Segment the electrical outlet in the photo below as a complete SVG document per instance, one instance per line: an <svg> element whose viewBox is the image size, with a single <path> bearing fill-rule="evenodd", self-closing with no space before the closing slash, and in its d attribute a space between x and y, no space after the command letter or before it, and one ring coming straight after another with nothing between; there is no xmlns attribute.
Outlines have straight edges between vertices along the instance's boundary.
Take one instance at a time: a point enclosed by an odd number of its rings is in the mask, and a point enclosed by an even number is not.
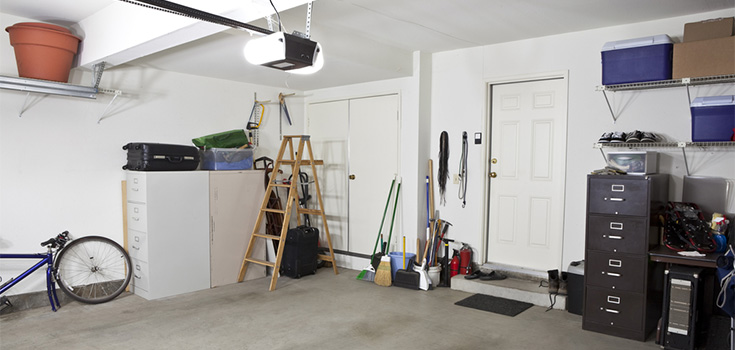
<svg viewBox="0 0 735 350"><path fill-rule="evenodd" d="M453 177L453 183L455 184L459 184L460 182L460 175L456 174Z"/></svg>

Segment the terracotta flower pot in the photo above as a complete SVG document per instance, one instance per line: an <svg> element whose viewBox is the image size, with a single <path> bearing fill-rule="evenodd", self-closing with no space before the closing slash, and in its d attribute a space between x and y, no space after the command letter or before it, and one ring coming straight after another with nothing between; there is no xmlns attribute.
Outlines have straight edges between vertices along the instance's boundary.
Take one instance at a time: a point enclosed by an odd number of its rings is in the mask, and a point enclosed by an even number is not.
<svg viewBox="0 0 735 350"><path fill-rule="evenodd" d="M42 23L32 23L24 22L5 28L10 36L10 43L14 48L19 76L22 77L55 81L68 82L70 71L74 56L77 52L81 39L73 34L68 29L50 24Z"/></svg>

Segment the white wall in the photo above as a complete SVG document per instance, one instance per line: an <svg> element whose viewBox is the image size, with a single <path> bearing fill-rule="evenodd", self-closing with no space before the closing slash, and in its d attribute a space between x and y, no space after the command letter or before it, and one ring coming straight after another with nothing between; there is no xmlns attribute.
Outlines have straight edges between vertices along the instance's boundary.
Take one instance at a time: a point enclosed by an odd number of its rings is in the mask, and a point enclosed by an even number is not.
<svg viewBox="0 0 735 350"><path fill-rule="evenodd" d="M39 243L61 231L69 230L73 236L96 235L108 237L122 244L123 229L121 183L125 174L121 167L126 161L126 153L120 147L129 142L149 142L191 145L192 138L222 131L244 128L253 104L254 93L258 93L258 99L277 101L278 92L291 93L273 88L180 74L139 67L121 66L104 72L100 86L107 89L120 89L125 93L115 101L106 117L98 125L97 120L111 99L111 95L99 95L97 100L31 94L28 106L20 119L18 113L26 97L26 93L0 89L0 252L41 252ZM275 159L280 143L279 135L278 104L267 105L261 133L261 148L255 151L255 158L265 155ZM286 100L295 125L288 127L284 121L284 134L300 134L303 129L303 97L299 94ZM17 76L14 55L7 35L0 35L0 75ZM44 289L43 274L38 272L9 291L13 294ZM29 266L28 262L10 262L3 259L0 274L6 279ZM91 85L91 73L74 70L70 82L81 85ZM0 14L0 27L4 28L27 19Z"/></svg>
<svg viewBox="0 0 735 350"><path fill-rule="evenodd" d="M614 93L612 99L613 107L620 116L614 124L602 93L594 90L601 82L600 50L605 42L667 33L676 41L682 41L684 23L719 17L732 16L731 10L714 12L629 25L592 30L435 54L433 58L432 124L432 158L438 153L438 135L443 129L450 133L450 150L449 169L453 175L457 171L460 153L461 131L483 132L483 146L469 144L469 182L466 208L462 209L457 194L457 185L447 185L447 207L440 207L442 217L451 221L454 225L450 231L457 240L468 242L476 249L483 253L483 223L487 210L483 199L486 175L483 148L487 146L488 134L484 131L486 115L486 83L500 78L559 71L569 71L568 134L565 222L563 259L560 266L566 269L570 261L584 259L586 176L591 170L602 168L605 164L599 150L591 148L604 131L631 131L635 129L663 133L671 140L684 141L692 140L686 88ZM735 173L735 157L732 152L700 152L687 153L692 174L733 178ZM680 200L682 177L686 173L682 155L678 149L669 151L661 149L659 172L671 174L670 196L672 200ZM714 95L735 94L735 89L731 84L692 88L692 97ZM735 202L731 197L728 211L735 212Z"/></svg>

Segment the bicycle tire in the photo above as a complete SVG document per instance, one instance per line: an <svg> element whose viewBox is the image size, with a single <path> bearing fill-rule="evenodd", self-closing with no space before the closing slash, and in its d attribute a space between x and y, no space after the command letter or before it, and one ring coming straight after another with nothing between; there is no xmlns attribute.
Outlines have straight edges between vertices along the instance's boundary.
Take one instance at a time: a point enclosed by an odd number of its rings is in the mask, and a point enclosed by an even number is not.
<svg viewBox="0 0 735 350"><path fill-rule="evenodd" d="M89 304L96 304L108 302L122 293L130 282L132 276L131 261L130 257L120 245L108 238L96 236L87 236L72 241L63 249L59 252L54 264L56 281L63 292L76 301Z"/></svg>

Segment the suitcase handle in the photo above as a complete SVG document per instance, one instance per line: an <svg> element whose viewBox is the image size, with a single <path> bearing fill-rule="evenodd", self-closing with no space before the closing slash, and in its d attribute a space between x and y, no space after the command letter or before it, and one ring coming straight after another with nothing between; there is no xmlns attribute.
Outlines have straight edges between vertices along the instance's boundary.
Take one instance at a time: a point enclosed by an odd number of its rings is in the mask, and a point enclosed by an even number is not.
<svg viewBox="0 0 735 350"><path fill-rule="evenodd" d="M184 157L182 156L166 156L166 158L169 162L174 163L181 163L184 159Z"/></svg>

